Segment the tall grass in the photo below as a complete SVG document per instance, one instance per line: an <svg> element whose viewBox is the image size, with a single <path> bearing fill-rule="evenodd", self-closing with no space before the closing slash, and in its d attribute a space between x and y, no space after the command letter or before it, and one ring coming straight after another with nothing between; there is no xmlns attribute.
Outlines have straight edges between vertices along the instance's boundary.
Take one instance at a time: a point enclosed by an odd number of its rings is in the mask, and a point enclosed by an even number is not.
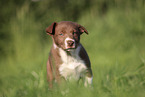
<svg viewBox="0 0 145 97"><path fill-rule="evenodd" d="M41 24L37 22L36 21L33 15L33 14L30 13L29 5L28 4L24 4L24 5L21 9L17 9L17 12L16 17L12 18L10 22L9 28L11 39L7 46L9 50L7 52L7 57L1 61L0 70L0 87L1 85L0 92L0 96L5 97L5 96L12 97L14 96L15 97L24 95L27 91L37 87L37 86L39 82L39 87L41 87L43 83L43 79L39 80L43 75L42 75L42 71L40 71L45 65L45 61L43 58L45 57L47 60L47 55L45 54L44 56L44 52L46 52L46 49L44 49L45 46L42 41L40 42L41 39L46 37L43 34L45 30L42 30L41 32ZM49 45L47 49L49 50ZM44 69L43 69L44 71L46 70Z"/></svg>
<svg viewBox="0 0 145 97"><path fill-rule="evenodd" d="M11 33L11 40L8 45L9 50L7 53L8 57L4 59L1 63L0 68L0 97L62 97L66 96L71 97L81 97L79 96L88 97L144 97L145 85L145 47L144 43L145 39L145 32L144 28L145 22L144 15L145 17L144 7L139 8L138 10L128 9L127 11L120 9L111 9L107 12L105 16L100 16L93 12L89 11L82 15L78 21L78 23L86 27L89 33L88 36L84 34L81 37L81 42L84 46L89 54L92 65L93 73L94 77L93 84L93 88L85 88L81 83L78 87L74 83L68 84L67 88L70 91L66 94L62 95L57 86L55 86L53 91L49 90L46 80L46 63L48 55L51 45L51 40L44 35L45 31L45 27L40 22L36 21L33 15L30 11L28 4L24 4L22 8L17 10L16 17L11 19L10 24L9 30Z"/></svg>

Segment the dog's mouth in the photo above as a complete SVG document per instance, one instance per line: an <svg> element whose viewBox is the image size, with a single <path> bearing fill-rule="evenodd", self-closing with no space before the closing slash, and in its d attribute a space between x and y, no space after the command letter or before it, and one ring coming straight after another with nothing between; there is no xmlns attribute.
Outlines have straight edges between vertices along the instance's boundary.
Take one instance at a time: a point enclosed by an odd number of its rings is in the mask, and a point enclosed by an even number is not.
<svg viewBox="0 0 145 97"><path fill-rule="evenodd" d="M69 51L67 52L72 51L77 48L66 48L65 51Z"/></svg>

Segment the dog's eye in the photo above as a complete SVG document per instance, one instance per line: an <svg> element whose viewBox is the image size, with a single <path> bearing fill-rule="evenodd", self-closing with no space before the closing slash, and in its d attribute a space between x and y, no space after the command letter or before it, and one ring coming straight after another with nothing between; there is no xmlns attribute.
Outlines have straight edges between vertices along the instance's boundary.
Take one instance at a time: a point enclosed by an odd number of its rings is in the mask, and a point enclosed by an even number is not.
<svg viewBox="0 0 145 97"><path fill-rule="evenodd" d="M73 36L75 34L77 34L77 32L73 32Z"/></svg>
<svg viewBox="0 0 145 97"><path fill-rule="evenodd" d="M63 36L63 34L61 33L58 35Z"/></svg>

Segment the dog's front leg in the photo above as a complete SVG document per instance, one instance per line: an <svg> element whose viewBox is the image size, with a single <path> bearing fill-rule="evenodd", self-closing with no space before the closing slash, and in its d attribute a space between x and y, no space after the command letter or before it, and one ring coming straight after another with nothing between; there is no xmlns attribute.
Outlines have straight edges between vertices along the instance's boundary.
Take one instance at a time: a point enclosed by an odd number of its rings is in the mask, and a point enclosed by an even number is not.
<svg viewBox="0 0 145 97"><path fill-rule="evenodd" d="M85 87L89 86L89 88L92 84L93 76L91 68L89 68L86 73L85 78L84 85Z"/></svg>

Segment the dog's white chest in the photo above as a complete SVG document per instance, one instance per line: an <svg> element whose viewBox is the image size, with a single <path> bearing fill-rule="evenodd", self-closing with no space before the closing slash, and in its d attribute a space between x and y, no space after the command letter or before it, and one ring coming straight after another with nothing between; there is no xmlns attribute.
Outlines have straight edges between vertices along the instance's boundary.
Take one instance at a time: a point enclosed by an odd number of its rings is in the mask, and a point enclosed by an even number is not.
<svg viewBox="0 0 145 97"><path fill-rule="evenodd" d="M80 57L78 55L80 49L79 47L74 51L73 51L71 56L69 55L67 55L67 53L61 49L60 50L60 55L63 62L64 63L60 65L59 70L61 76L62 76L67 80L72 79L79 80L80 77L84 76L86 69L86 67L84 61L80 59Z"/></svg>

